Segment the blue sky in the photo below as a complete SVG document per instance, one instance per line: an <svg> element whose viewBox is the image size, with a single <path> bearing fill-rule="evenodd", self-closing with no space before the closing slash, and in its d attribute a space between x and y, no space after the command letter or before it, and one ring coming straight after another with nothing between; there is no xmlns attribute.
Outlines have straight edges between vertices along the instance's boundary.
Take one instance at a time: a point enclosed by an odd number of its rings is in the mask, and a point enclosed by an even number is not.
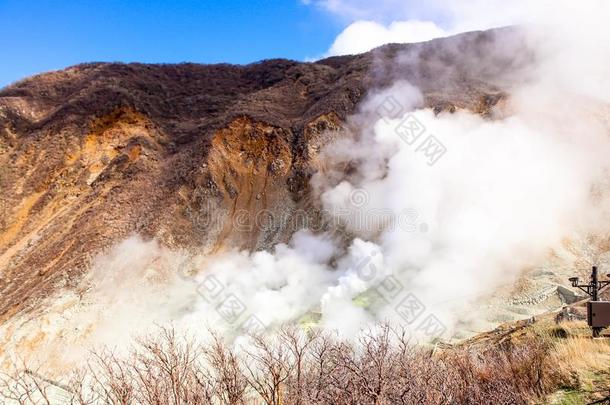
<svg viewBox="0 0 610 405"><path fill-rule="evenodd" d="M185 61L208 63L222 62L247 63L263 59L281 57L301 60L323 55L348 22L311 5L305 5L301 0L243 1L134 0L130 1L108 0L0 0L0 51L2 55L0 66L0 87L25 77L37 73L61 68L83 62L98 61L180 62Z"/></svg>

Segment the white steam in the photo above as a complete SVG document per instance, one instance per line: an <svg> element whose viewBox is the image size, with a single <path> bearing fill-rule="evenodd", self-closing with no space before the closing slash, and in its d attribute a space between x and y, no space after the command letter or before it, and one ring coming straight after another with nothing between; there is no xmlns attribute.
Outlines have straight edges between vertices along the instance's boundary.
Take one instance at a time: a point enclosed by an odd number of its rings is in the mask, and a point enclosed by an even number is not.
<svg viewBox="0 0 610 405"><path fill-rule="evenodd" d="M229 252L209 257L170 251L154 243L131 238L97 259L84 299L55 305L61 316L50 316L45 334L58 353L67 343L86 348L84 342L120 344L158 324L170 323L193 331L208 326L226 330L227 336L238 336L245 321L254 318L268 328L287 321L322 325L349 335L371 322L387 319L407 325L397 305L412 292L425 307L425 313L410 325L415 329L427 315L433 314L447 329L442 337L449 338L457 327L473 321L481 298L503 285L513 283L525 269L543 263L548 252L566 238L608 231L599 225L608 218L606 194L593 194L596 185L608 178L609 160L610 45L603 29L610 15L607 5L596 9L559 9L532 30L529 37L538 59L527 76L534 81L513 84L510 100L490 119L464 111L436 115L429 109L417 110L392 118L377 116L378 107L390 97L407 111L422 103L421 92L403 80L370 96L350 122L351 135L327 147L323 154L329 170L315 174L312 185L326 211L335 215L342 231L316 234L306 230L296 233L288 244L280 244L270 252ZM237 299L244 309L235 323L225 320L217 309L230 296ZM417 140L401 138L396 129L407 119L422 123L425 130ZM422 145L431 135L447 149L440 157L427 155ZM390 277L399 286L382 298L372 293ZM23 342L35 328L31 322L19 333ZM588 21L585 26L568 19L571 12ZM348 162L355 170L346 175L343 169Z"/></svg>
<svg viewBox="0 0 610 405"><path fill-rule="evenodd" d="M351 54L363 53L387 43L413 43L427 41L436 38L443 37L448 35L445 31L434 23L429 21L422 21L412 20L410 21L399 21L393 22L386 27L382 24L372 21L357 21L351 24L347 27L339 34L324 57Z"/></svg>

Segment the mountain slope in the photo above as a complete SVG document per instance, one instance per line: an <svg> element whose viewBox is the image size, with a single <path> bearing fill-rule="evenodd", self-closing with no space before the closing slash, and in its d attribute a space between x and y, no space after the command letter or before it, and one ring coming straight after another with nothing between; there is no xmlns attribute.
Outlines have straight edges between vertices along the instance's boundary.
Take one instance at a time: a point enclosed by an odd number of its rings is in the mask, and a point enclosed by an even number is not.
<svg viewBox="0 0 610 405"><path fill-rule="evenodd" d="M324 165L316 157L321 147L345 133L339 130L349 125L349 118L366 95L401 78L420 88L425 99L420 107L432 107L436 113L464 108L484 115L510 91L506 83L531 57L516 28L476 32L420 44L389 45L361 55L330 58L313 63L271 60L244 66L222 65L156 65L101 63L86 64L29 78L0 90L0 321L28 308L57 288L76 285L93 255L134 233L157 239L169 247L198 248L210 252L233 247L263 249L285 240L301 225L290 218L297 209L304 208L310 224L320 222L309 184L310 176ZM263 209L287 220L267 226L254 220ZM245 216L251 227L234 226ZM502 52L496 51L498 40L503 44Z"/></svg>

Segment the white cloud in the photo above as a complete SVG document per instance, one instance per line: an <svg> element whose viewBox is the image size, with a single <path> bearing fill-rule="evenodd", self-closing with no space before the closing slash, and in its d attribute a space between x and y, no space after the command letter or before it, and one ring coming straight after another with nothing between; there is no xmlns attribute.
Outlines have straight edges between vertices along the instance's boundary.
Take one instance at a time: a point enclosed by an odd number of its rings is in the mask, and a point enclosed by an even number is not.
<svg viewBox="0 0 610 405"><path fill-rule="evenodd" d="M434 8L416 1L410 0L380 0L373 2L366 0L308 0L307 4L314 5L327 12L347 21L370 20L389 22L395 20L428 19L433 15Z"/></svg>
<svg viewBox="0 0 610 405"><path fill-rule="evenodd" d="M454 31L460 28L467 30L490 28L496 26L519 23L530 19L533 13L542 9L551 9L559 2L555 0L430 0L424 3L418 0L378 0L374 2L363 0L309 0L306 4L314 5L329 13L334 15L343 20L351 22L362 20L372 20L387 23L393 21L423 20L432 21Z"/></svg>
<svg viewBox="0 0 610 405"><path fill-rule="evenodd" d="M589 20L599 18L607 20L607 0L431 0L425 3L413 0L380 0L373 2L362 0L307 0L306 4L317 7L349 24L337 37L324 56L359 53L364 52L387 43L412 43L469 31L482 30L509 25L540 26L546 27L558 25L572 27L570 35L577 33ZM604 40L604 33L600 32L595 40ZM561 35L566 30L562 30L556 34Z"/></svg>
<svg viewBox="0 0 610 405"><path fill-rule="evenodd" d="M471 0L467 1L455 0L431 0L424 5L412 0L381 0L375 3L359 0L309 0L308 4L314 5L343 20L349 22L348 26L340 33L324 56L331 56L361 53L388 43L409 43L420 42L468 31L481 30L508 25L526 23L546 9L548 0Z"/></svg>
<svg viewBox="0 0 610 405"><path fill-rule="evenodd" d="M373 21L357 21L351 24L340 33L325 56L330 56L363 53L382 45L389 43L408 43L421 42L444 36L449 34L433 22L412 20L413 21L400 21L392 22L388 27Z"/></svg>

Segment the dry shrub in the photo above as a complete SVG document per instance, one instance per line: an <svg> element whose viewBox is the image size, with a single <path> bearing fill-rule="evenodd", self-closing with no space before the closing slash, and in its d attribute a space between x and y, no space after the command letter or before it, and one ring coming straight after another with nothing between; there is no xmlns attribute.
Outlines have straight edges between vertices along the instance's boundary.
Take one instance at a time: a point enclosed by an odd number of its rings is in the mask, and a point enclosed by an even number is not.
<svg viewBox="0 0 610 405"><path fill-rule="evenodd" d="M585 369L597 371L608 370L610 362L610 345L607 340L598 340L585 337L571 337L556 343L554 356L557 364L561 364L570 365L577 369Z"/></svg>
<svg viewBox="0 0 610 405"><path fill-rule="evenodd" d="M72 403L81 405L106 404L180 405L185 404L265 404L270 405L341 404L478 404L483 403L506 404L522 404L551 392L561 381L561 375L555 371L557 356L575 355L573 343L567 343L551 356L551 347L542 339L532 338L519 344L507 344L485 350L451 348L435 352L426 347L412 345L406 332L394 330L387 325L381 325L362 334L356 342L348 342L329 332L306 332L294 327L286 327L269 336L252 336L247 347L232 348L216 335L205 345L177 335L172 329L162 329L160 335L139 340L129 356L118 356L108 351L97 352L86 368L75 374L67 388ZM19 390L25 386L30 394L19 404L46 403L31 400L36 384L24 385L23 373L5 379L2 391L16 397ZM586 351L588 347L578 346Z"/></svg>
<svg viewBox="0 0 610 405"><path fill-rule="evenodd" d="M517 345L512 344L480 351L458 350L447 352L445 356L449 372L459 376L452 376L453 380L459 383L461 387L455 391L457 395L456 400L460 403L483 403L491 399L496 403L525 403L532 399L539 398L552 391L561 380L562 376L554 371L553 365L550 360L551 347L545 341L532 339Z"/></svg>
<svg viewBox="0 0 610 405"><path fill-rule="evenodd" d="M592 383L591 378L596 374L602 372L608 372L610 369L610 345L606 339L591 339L590 337L574 336L563 340L558 341L555 345L552 357L552 362L557 366L557 372L569 377L564 379L565 386L577 389L588 383Z"/></svg>

